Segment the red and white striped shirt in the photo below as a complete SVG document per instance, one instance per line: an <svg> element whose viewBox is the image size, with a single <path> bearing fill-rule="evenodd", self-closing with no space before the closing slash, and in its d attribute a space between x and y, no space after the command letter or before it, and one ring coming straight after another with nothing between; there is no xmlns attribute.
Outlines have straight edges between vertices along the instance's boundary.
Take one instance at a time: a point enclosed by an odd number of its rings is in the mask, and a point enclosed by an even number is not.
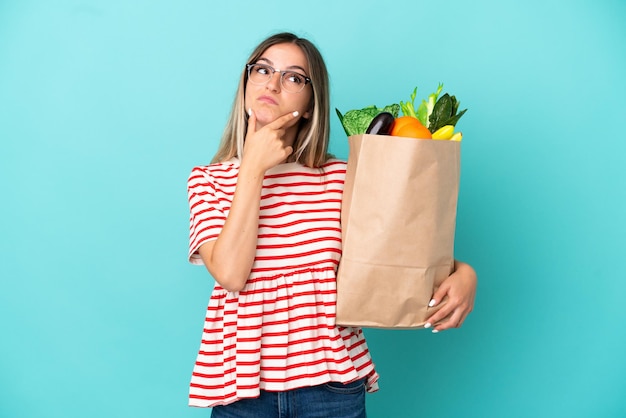
<svg viewBox="0 0 626 418"><path fill-rule="evenodd" d="M309 168L297 163L281 164L267 171L263 183L256 255L250 276L241 292L228 292L216 283L207 310L201 344L191 379L189 405L203 407L229 404L239 399L259 396L260 390L282 391L334 381L346 383L366 376L368 392L376 391L378 378L361 329L335 326L336 272L341 254L340 210L346 167L346 162L332 159L319 168ZM190 238L189 261L194 264L203 264L197 250L203 243L217 238L229 213L239 170L239 160L233 159L227 162L194 168L188 180L190 212Z"/></svg>

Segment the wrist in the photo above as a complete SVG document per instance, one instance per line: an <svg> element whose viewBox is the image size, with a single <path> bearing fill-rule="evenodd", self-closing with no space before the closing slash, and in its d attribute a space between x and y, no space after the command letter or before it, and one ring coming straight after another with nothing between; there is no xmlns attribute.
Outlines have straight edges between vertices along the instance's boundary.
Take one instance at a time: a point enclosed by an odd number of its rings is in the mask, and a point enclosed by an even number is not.
<svg viewBox="0 0 626 418"><path fill-rule="evenodd" d="M242 179L246 181L262 181L265 175L266 169L246 163L243 160L240 166L238 175L238 179Z"/></svg>
<svg viewBox="0 0 626 418"><path fill-rule="evenodd" d="M460 271L475 274L474 269L468 264L464 262L458 260L454 260L454 270L455 272Z"/></svg>

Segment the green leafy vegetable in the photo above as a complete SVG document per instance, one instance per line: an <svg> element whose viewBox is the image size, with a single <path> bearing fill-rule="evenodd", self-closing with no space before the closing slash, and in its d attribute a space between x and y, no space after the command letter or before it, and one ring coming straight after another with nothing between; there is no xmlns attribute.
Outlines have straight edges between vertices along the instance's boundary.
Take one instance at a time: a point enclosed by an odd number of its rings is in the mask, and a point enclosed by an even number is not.
<svg viewBox="0 0 626 418"><path fill-rule="evenodd" d="M433 111L434 107L439 95L443 88L443 83L439 83L437 90L433 93L428 96L428 100L423 100L418 109L418 118L423 125L428 128L429 126L429 118Z"/></svg>
<svg viewBox="0 0 626 418"><path fill-rule="evenodd" d="M360 109L351 110L342 115L338 109L335 109L345 131L348 136L356 135L365 133L371 122L379 113L386 112L391 113L394 117L394 118L398 116L400 109L400 105L396 104L391 104L381 109L373 105Z"/></svg>
<svg viewBox="0 0 626 418"><path fill-rule="evenodd" d="M344 124L344 120L343 116L340 111L336 108L335 107L336 112L341 123L343 127L345 132L346 132L346 135L350 136L347 129L345 128Z"/></svg>
<svg viewBox="0 0 626 418"><path fill-rule="evenodd" d="M443 84L439 83L437 90L433 93L429 95L427 100L423 100L417 109L415 107L415 102L417 91L417 86L410 96L411 102L399 102L404 116L409 116L417 118L425 127L429 127L429 118L432 112L437 99L443 88Z"/></svg>
<svg viewBox="0 0 626 418"><path fill-rule="evenodd" d="M410 102L406 102L400 101L400 107L404 116L411 116L417 118L418 118L414 107L414 103L416 96L417 92L417 88L416 86L410 97L411 101Z"/></svg>
<svg viewBox="0 0 626 418"><path fill-rule="evenodd" d="M428 129L433 132L446 125L450 125L455 126L458 121L467 110L467 108L458 113L459 103L455 96L451 96L447 93L446 93L438 99L434 106L432 113L429 118L429 124Z"/></svg>

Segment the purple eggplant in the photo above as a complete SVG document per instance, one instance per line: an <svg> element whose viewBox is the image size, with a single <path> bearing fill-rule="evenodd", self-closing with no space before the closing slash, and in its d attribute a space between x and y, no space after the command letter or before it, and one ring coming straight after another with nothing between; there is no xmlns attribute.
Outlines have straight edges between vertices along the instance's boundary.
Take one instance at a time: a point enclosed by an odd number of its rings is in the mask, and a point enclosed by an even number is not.
<svg viewBox="0 0 626 418"><path fill-rule="evenodd" d="M390 135L393 125L395 118L391 113L387 112L382 112L375 116L366 130L366 134L379 135Z"/></svg>

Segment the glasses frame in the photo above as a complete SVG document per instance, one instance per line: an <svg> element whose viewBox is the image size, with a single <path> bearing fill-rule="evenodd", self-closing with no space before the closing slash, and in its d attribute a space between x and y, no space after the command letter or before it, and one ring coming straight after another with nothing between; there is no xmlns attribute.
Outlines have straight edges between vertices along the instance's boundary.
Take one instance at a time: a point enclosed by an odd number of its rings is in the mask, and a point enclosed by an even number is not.
<svg viewBox="0 0 626 418"><path fill-rule="evenodd" d="M246 65L247 78L252 84L259 85L267 85L277 71L280 75L280 85L286 92L295 94L301 92L307 84L313 83L311 79L303 74L293 70L284 70L276 69L268 64L258 63L251 63ZM304 78L305 81L300 90L294 92L287 89L283 83L284 78L286 73L294 73ZM267 80L262 83L257 83L251 80L250 74L252 69L255 66L260 66L268 69L271 73Z"/></svg>

